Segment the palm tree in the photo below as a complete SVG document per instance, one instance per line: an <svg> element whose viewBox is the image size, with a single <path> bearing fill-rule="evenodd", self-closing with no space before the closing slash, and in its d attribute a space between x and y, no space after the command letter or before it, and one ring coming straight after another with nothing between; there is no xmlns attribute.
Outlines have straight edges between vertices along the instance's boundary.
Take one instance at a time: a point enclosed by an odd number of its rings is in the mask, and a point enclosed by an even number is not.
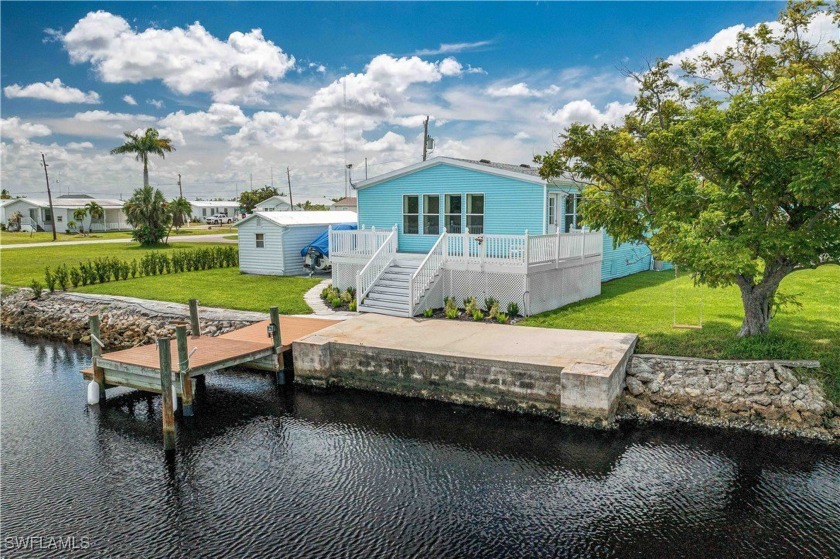
<svg viewBox="0 0 840 559"><path fill-rule="evenodd" d="M143 171L144 187L149 186L148 164L150 155L158 155L165 159L165 153L175 151L170 139L166 138L160 138L157 130L153 128L148 128L142 136L129 132L123 133L127 140L124 144L111 150L111 155L132 153L135 154L135 159L143 164Z"/></svg>
<svg viewBox="0 0 840 559"><path fill-rule="evenodd" d="M104 216L104 210L96 201L92 201L85 205L88 214L91 218L91 222L89 228L89 233L92 229L93 221L102 219Z"/></svg>
<svg viewBox="0 0 840 559"><path fill-rule="evenodd" d="M87 207L77 208L77 209L73 211L73 216L74 220L78 221L79 227L79 232L83 235L85 234L84 229L84 220L88 213Z"/></svg>
<svg viewBox="0 0 840 559"><path fill-rule="evenodd" d="M189 219L192 212L192 207L189 201L181 196L171 201L169 207L172 214L172 223L176 230L185 224L189 223Z"/></svg>
<svg viewBox="0 0 840 559"><path fill-rule="evenodd" d="M135 190L131 198L125 203L124 208L127 220L134 228L132 235L134 239L145 245L151 245L158 244L166 235L172 219L172 215L169 209L168 204L161 190L147 186Z"/></svg>
<svg viewBox="0 0 840 559"><path fill-rule="evenodd" d="M71 220L67 222L67 233L71 233L76 229L77 225L76 221L72 220Z"/></svg>

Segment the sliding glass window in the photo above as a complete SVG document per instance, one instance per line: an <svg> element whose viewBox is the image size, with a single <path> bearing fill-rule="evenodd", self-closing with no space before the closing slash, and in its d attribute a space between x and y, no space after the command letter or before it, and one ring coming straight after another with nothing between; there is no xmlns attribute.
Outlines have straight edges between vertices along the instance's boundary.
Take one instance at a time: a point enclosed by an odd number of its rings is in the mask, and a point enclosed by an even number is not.
<svg viewBox="0 0 840 559"><path fill-rule="evenodd" d="M403 195L403 234L419 234L419 195Z"/></svg>
<svg viewBox="0 0 840 559"><path fill-rule="evenodd" d="M467 227L470 234L484 234L484 194L467 194Z"/></svg>
<svg viewBox="0 0 840 559"><path fill-rule="evenodd" d="M453 233L458 234L462 233L462 195L458 194L447 194L445 197L445 225L448 233Z"/></svg>
<svg viewBox="0 0 840 559"><path fill-rule="evenodd" d="M440 235L440 195L424 195L423 206L423 234L428 235Z"/></svg>

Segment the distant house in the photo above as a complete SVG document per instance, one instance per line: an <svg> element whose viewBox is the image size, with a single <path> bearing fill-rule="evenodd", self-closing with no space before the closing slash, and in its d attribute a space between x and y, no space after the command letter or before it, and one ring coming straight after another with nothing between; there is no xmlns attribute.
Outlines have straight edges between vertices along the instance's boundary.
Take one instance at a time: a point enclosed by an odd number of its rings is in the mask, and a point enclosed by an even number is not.
<svg viewBox="0 0 840 559"><path fill-rule="evenodd" d="M287 211L291 210L291 205L286 199L278 195L279 196L273 196L257 204L254 211Z"/></svg>
<svg viewBox="0 0 840 559"><path fill-rule="evenodd" d="M357 199L352 197L344 197L334 202L330 208L331 210L336 211L357 211Z"/></svg>
<svg viewBox="0 0 840 559"><path fill-rule="evenodd" d="M221 214L233 217L240 214L240 206L238 202L227 200L223 201L213 200L189 200L192 210L191 219L194 221L202 221L206 218L216 214Z"/></svg>
<svg viewBox="0 0 840 559"><path fill-rule="evenodd" d="M99 232L117 230L130 230L123 208L124 201L115 199L99 198L84 194L68 194L53 198L53 209L55 213L55 222L56 232L61 233L78 231L81 226L86 231ZM21 229L25 231L52 231L52 223L48 199L24 198L3 200L2 207L2 220L4 224L8 223L14 213L18 211L22 214ZM82 222L74 218L74 212L86 206L92 202L96 202L104 211L104 215L100 218L93 219L88 213ZM75 228L67 228L70 222L77 224Z"/></svg>
<svg viewBox="0 0 840 559"><path fill-rule="evenodd" d="M306 273L300 251L328 229L332 225L357 223L357 216L354 212L312 211L287 211L261 212L257 211L238 223L239 263L241 273L271 275L302 275Z"/></svg>
<svg viewBox="0 0 840 559"><path fill-rule="evenodd" d="M356 187L360 230L331 232L330 242L333 282L338 288L356 287L360 311L412 316L426 308L443 306L444 297L453 296L460 302L467 297L496 298L505 308L508 303L518 303L520 311L531 315L599 294L601 282L652 268L650 249L642 245L627 243L614 247L612 238L604 232L581 229L578 212L580 188L570 180L560 177L546 181L540 177L537 167L438 157L360 182Z"/></svg>

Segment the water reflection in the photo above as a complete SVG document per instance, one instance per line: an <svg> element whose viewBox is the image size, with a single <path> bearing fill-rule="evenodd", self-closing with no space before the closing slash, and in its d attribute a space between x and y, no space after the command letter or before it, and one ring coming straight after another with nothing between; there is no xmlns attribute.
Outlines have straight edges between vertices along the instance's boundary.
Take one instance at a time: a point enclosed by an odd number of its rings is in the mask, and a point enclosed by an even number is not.
<svg viewBox="0 0 840 559"><path fill-rule="evenodd" d="M196 416L178 419L179 446L175 458L167 459L161 449L159 398L129 391L110 396L104 409L88 408L78 370L90 359L79 347L2 335L2 508L4 535L89 535L94 545L76 555L176 556L587 556L591 557L840 556L840 454L823 446L775 440L738 433L672 426L642 427L627 425L611 433L572 428L533 418L356 392L277 389L269 377L244 371L208 376L205 387L196 391Z"/></svg>

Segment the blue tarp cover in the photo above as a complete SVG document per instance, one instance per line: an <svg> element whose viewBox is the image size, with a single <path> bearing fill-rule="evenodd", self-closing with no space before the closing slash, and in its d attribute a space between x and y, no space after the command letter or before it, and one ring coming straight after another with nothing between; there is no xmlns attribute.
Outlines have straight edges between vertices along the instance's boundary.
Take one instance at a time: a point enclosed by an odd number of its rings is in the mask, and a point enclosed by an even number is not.
<svg viewBox="0 0 840 559"><path fill-rule="evenodd" d="M306 255L310 247L314 247L317 249L328 258L329 257L328 250L329 238L328 240L329 230L323 233L310 244L303 248L300 253L302 257ZM347 230L357 230L357 225L334 225L331 229L336 231Z"/></svg>

